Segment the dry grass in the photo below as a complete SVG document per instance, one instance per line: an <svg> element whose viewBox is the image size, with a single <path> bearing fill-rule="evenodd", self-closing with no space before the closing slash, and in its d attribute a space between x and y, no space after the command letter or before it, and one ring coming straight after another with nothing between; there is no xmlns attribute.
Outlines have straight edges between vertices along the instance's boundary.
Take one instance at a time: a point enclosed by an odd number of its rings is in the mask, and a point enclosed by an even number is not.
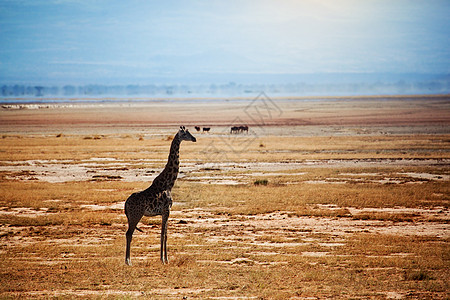
<svg viewBox="0 0 450 300"><path fill-rule="evenodd" d="M145 233L136 233L132 245L132 268L124 265L126 219L121 208L114 205L123 201L133 192L147 187L148 182L127 182L116 180L51 183L39 180L23 180L6 170L0 172L0 298L134 298L140 296L158 299L233 297L256 297L266 299L287 299L293 297L339 298L387 298L391 297L444 299L449 297L448 290L450 253L448 232L450 189L447 180L410 178L405 173L450 174L449 165L364 166L303 167L278 174L267 171L238 185L203 184L179 178L173 191L174 203L169 226L169 265L163 266L159 261L160 218L144 218L141 226ZM194 165L209 162L202 151L211 143L232 162L287 162L317 159L379 159L384 158L449 159L449 136L425 135L419 136L329 137L261 137L242 152L233 151L218 137L203 137L195 144L184 143L181 150L182 163ZM163 138L145 138L129 135L115 135L86 139L86 135L63 135L48 137L29 135L4 137L0 146L0 166L20 165L29 160L65 160L68 168L89 161L92 157L109 158L135 163L126 168L162 168L170 143ZM233 168L224 170L216 165L199 168L194 176L251 176L252 170ZM384 184L376 181L387 177L399 180L399 184ZM111 169L109 161L104 161L97 169ZM156 160L137 164L135 160L144 158ZM86 205L103 206L99 210Z"/></svg>
<svg viewBox="0 0 450 300"><path fill-rule="evenodd" d="M217 185L195 185L184 183L178 183L179 188L174 191L175 195L190 207L207 207L213 210L230 212L229 213L250 215L280 211L287 211L303 216L310 206L316 204L331 204L341 207L365 207L378 208L383 207L387 208L400 207L448 207L449 203L450 187L445 183L427 183L419 185L385 185L381 186L376 184L342 184L336 185L303 183L286 185L281 184L225 186Z"/></svg>
<svg viewBox="0 0 450 300"><path fill-rule="evenodd" d="M196 144L183 144L182 158L190 160L208 160L208 162L221 161L224 157L231 161L279 161L319 159L358 159L399 158L403 159L436 158L448 158L450 149L449 135L376 136L289 137L261 136L257 140L250 136L238 136L210 137L200 136ZM49 137L18 135L6 136L2 139L2 152L0 152L0 161L21 161L29 159L40 160L73 160L78 161L98 157L122 159L141 159L145 158L160 159L166 159L169 145L167 138L140 139L138 136L120 135L103 136L97 139L92 136L87 137L79 135L58 137L54 136ZM45 137L45 145L41 142ZM260 142L266 146L260 147Z"/></svg>

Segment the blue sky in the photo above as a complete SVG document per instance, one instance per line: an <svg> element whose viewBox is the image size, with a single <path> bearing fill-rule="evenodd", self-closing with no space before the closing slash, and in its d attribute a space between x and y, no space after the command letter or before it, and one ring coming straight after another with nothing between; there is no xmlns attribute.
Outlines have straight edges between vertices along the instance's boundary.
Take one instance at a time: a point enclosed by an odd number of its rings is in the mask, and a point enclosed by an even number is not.
<svg viewBox="0 0 450 300"><path fill-rule="evenodd" d="M302 1L280 0L193 1L83 0L0 0L0 82L41 83L51 84L70 83L148 83L152 81L187 81L191 78L208 78L209 74L228 74L231 81L234 74L362 73L450 73L450 0L310 0Z"/></svg>

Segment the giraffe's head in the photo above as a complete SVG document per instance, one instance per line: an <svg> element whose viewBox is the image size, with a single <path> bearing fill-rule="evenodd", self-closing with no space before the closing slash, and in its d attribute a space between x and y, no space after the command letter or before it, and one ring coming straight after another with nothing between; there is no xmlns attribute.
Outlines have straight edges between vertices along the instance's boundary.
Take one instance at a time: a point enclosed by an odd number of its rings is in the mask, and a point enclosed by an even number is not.
<svg viewBox="0 0 450 300"><path fill-rule="evenodd" d="M178 135L182 142L184 140L189 141L196 142L196 138L193 136L191 134L184 126L180 126L180 131L179 129Z"/></svg>

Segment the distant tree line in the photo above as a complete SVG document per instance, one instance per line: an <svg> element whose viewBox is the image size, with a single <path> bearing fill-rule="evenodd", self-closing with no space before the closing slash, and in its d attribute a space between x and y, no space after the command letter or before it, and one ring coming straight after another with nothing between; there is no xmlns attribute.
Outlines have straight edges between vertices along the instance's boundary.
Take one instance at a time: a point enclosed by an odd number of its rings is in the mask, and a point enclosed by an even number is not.
<svg viewBox="0 0 450 300"><path fill-rule="evenodd" d="M182 84L138 85L102 85L92 84L86 85L42 86L38 85L34 86L22 85L18 84L1 86L1 97L58 97L123 96L162 96L160 97L199 95L237 95L254 94L263 91L272 95L280 94L293 95L336 95L391 94L436 93L450 93L450 80L432 80L420 82L409 82L402 80L394 82L383 82L379 81L370 83L366 82L354 83L300 83L278 84L239 84L232 82L225 84L208 84L186 85Z"/></svg>

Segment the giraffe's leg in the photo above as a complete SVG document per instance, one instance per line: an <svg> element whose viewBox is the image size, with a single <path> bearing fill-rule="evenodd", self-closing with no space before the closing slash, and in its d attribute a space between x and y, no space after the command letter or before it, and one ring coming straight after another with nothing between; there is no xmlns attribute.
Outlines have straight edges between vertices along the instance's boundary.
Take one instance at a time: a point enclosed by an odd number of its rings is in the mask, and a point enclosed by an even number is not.
<svg viewBox="0 0 450 300"><path fill-rule="evenodd" d="M167 264L169 263L169 259L167 257L167 223L166 225L166 232L164 234L164 259L165 259Z"/></svg>
<svg viewBox="0 0 450 300"><path fill-rule="evenodd" d="M168 223L167 225L169 215L169 211L168 211L162 215L162 219L161 238L161 262L164 264L168 264L167 247L167 229Z"/></svg>
<svg viewBox="0 0 450 300"><path fill-rule="evenodd" d="M126 233L126 254L125 263L130 266L131 266L130 251L132 236L139 220L135 221L131 221L129 218L128 223L128 229Z"/></svg>
<svg viewBox="0 0 450 300"><path fill-rule="evenodd" d="M170 263L169 262L168 260L167 247L167 229L168 225L167 221L166 221L164 237L164 259L166 264Z"/></svg>
<svg viewBox="0 0 450 300"><path fill-rule="evenodd" d="M129 227L126 233L126 254L125 263L130 266L131 266L130 253L130 249L132 237L134 230L134 229L129 226Z"/></svg>

